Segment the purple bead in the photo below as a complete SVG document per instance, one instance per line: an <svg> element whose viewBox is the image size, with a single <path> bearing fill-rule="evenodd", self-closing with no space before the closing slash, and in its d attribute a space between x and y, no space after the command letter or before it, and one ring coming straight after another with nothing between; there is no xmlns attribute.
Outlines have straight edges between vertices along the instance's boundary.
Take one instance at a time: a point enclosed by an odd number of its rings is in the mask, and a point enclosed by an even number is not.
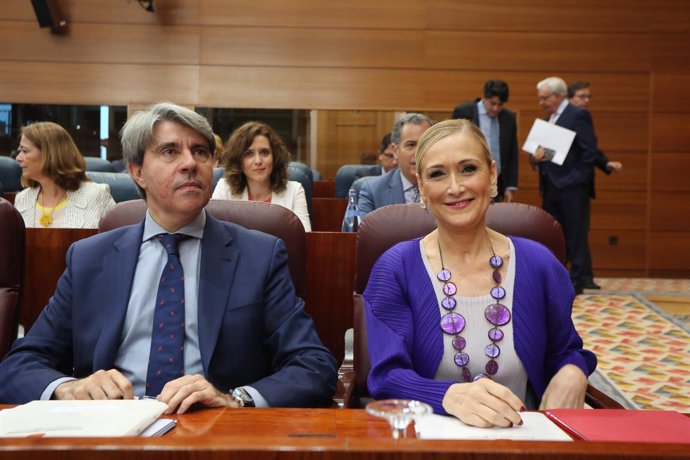
<svg viewBox="0 0 690 460"><path fill-rule="evenodd" d="M481 374L477 374L472 380L474 382L484 378L489 378L489 376L488 375L484 373L479 373Z"/></svg>
<svg viewBox="0 0 690 460"><path fill-rule="evenodd" d="M492 276L495 282L500 284L502 281L502 277L499 270L497 269L495 269L492 274Z"/></svg>
<svg viewBox="0 0 690 460"><path fill-rule="evenodd" d="M455 354L454 359L456 365L460 367L464 367L468 364L469 360L469 355L463 352L459 352Z"/></svg>
<svg viewBox="0 0 690 460"><path fill-rule="evenodd" d="M497 373L498 369L498 363L494 360L493 359L488 361L485 367L486 372L490 375L494 375Z"/></svg>
<svg viewBox="0 0 690 460"><path fill-rule="evenodd" d="M451 272L447 269L442 269L437 275L438 280L442 281L443 282L450 280L452 276Z"/></svg>
<svg viewBox="0 0 690 460"><path fill-rule="evenodd" d="M499 268L502 267L504 262L502 258L499 256L493 255L490 259L490 263L491 267L495 268Z"/></svg>
<svg viewBox="0 0 690 460"><path fill-rule="evenodd" d="M466 341L464 337L460 336L455 336L452 341L453 348L459 351L464 349L466 345Z"/></svg>
<svg viewBox="0 0 690 460"><path fill-rule="evenodd" d="M455 284L451 282L446 282L443 287L443 292L448 296L452 296L456 294L457 292L457 288Z"/></svg>
<svg viewBox="0 0 690 460"><path fill-rule="evenodd" d="M455 313L448 313L442 317L440 323L442 330L446 333L453 335L457 334L463 330L465 326L465 319L462 315Z"/></svg>
<svg viewBox="0 0 690 460"><path fill-rule="evenodd" d="M471 377L471 373L468 368L463 368L462 371L463 382L469 382L473 379Z"/></svg>
<svg viewBox="0 0 690 460"><path fill-rule="evenodd" d="M491 358L495 358L499 356L500 354L500 350L499 346L493 343L489 344L485 348L484 352L487 357Z"/></svg>
<svg viewBox="0 0 690 460"><path fill-rule="evenodd" d="M498 326L502 326L506 324L510 321L511 317L510 311L504 305L497 303L491 304L485 309L485 316L488 321L492 324Z"/></svg>
<svg viewBox="0 0 690 460"><path fill-rule="evenodd" d="M488 335L489 339L495 342L501 341L504 336L504 335L503 331L497 328L493 328L489 330Z"/></svg>
<svg viewBox="0 0 690 460"><path fill-rule="evenodd" d="M457 304L456 300L452 297L445 297L441 302L442 307L446 309L447 310L452 310L455 308Z"/></svg>
<svg viewBox="0 0 690 460"><path fill-rule="evenodd" d="M506 292L504 288L500 286L495 286L497 287L492 288L490 292L491 296L496 300L500 300L504 298L506 294Z"/></svg>

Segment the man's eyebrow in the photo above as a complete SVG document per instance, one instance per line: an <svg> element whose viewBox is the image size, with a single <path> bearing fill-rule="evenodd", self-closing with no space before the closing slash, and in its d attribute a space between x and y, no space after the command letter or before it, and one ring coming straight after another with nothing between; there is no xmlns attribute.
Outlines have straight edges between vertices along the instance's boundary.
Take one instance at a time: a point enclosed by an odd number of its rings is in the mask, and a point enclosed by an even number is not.
<svg viewBox="0 0 690 460"><path fill-rule="evenodd" d="M155 146L154 149L157 151L161 151L171 147L176 148L179 146L176 142L164 142Z"/></svg>

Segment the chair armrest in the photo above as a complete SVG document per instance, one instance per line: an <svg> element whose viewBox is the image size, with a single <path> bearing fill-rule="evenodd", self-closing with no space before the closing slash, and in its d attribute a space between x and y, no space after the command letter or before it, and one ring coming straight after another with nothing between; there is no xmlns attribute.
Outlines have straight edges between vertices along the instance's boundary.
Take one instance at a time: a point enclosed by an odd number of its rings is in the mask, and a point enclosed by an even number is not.
<svg viewBox="0 0 690 460"><path fill-rule="evenodd" d="M335 407L340 408L350 408L352 404L352 398L355 385L354 384L354 370L352 360L344 360L338 371L338 380L336 393L333 397Z"/></svg>
<svg viewBox="0 0 690 460"><path fill-rule="evenodd" d="M588 384L586 393L585 398L585 403L594 409L625 409L622 405L607 395L590 384Z"/></svg>

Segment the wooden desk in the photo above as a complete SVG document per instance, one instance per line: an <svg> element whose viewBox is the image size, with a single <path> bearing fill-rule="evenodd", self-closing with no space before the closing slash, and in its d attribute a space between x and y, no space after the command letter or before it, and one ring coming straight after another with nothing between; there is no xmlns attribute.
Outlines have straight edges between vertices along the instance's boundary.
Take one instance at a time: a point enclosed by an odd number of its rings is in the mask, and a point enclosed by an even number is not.
<svg viewBox="0 0 690 460"><path fill-rule="evenodd" d="M588 442L480 441L426 441L415 439L392 440L387 422L369 416L362 410L314 409L241 409L237 410L207 409L190 414L177 416L178 426L171 432L160 438L114 438L50 439L46 438L0 439L0 457L4 460L23 460L40 458L44 460L159 460L308 459L348 460L355 459L437 460L462 458L515 460L520 459L640 459L645 458L688 459L688 446L679 444L639 444Z"/></svg>

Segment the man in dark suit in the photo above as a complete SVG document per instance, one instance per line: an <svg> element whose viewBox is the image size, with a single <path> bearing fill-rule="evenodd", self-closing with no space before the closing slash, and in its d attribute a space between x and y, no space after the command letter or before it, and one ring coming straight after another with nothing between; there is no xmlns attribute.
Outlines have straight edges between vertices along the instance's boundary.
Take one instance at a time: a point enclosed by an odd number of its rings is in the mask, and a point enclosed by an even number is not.
<svg viewBox="0 0 690 460"><path fill-rule="evenodd" d="M452 119L468 119L480 128L486 138L497 167L498 175L498 192L497 201L511 202L514 198L514 193L517 189L518 181L518 153L516 116L514 112L504 108L504 104L509 100L509 87L503 80L490 80L485 83L482 98L478 98L473 101L468 101L456 107L452 115Z"/></svg>
<svg viewBox="0 0 690 460"><path fill-rule="evenodd" d="M397 160L394 153L394 146L391 142L391 133L387 133L383 138L379 146L378 165L357 169L354 174L355 180L363 177L374 176L378 176L386 173L397 167Z"/></svg>
<svg viewBox="0 0 690 460"><path fill-rule="evenodd" d="M391 138L398 167L379 177L369 180L362 185L358 201L358 208L363 218L370 212L377 208L392 204L411 203L419 201L419 192L417 187L415 154L418 141L421 136L434 122L423 114L415 113L409 113L400 118L394 125Z"/></svg>
<svg viewBox="0 0 690 460"><path fill-rule="evenodd" d="M592 96L589 82L585 81L578 81L568 86L568 98L570 103L576 107L588 110L588 106ZM595 166L608 175L612 173L622 171L623 166L621 162L617 161L611 161L601 150L597 149L597 153L594 164ZM588 289L600 289L600 286L595 283L593 272L590 271L587 277L588 281L586 281L584 287ZM596 196L595 185L595 176L594 171L592 173L590 187L590 196L593 200ZM591 267L591 263L588 265Z"/></svg>
<svg viewBox="0 0 690 460"><path fill-rule="evenodd" d="M565 234L567 259L570 263L570 274L576 293L581 293L587 283L588 273L591 273L591 258L588 242L589 220L589 195L592 171L597 151L597 142L589 113L568 103L566 83L558 77L550 77L537 84L539 103L547 114L546 120L575 132L575 137L562 166L545 159L545 148L540 147L530 159L538 168L540 173L540 186L543 202L543 208L557 219L562 226Z"/></svg>
<svg viewBox="0 0 690 460"><path fill-rule="evenodd" d="M67 266L47 307L24 338L18 340L0 366L0 403L20 403L40 399L114 399L153 396L168 405L168 412L184 413L194 404L213 407L312 406L327 404L335 390L337 378L336 361L323 345L292 286L284 243L277 238L214 219L204 211L212 192L214 136L206 119L187 108L164 102L132 116L122 129L123 154L130 173L149 206L145 221L78 241L70 247L66 258ZM170 327L177 328L162 335L157 330ZM170 348L169 341L180 340ZM176 366L170 374L167 365ZM160 374L173 376L161 380Z"/></svg>

